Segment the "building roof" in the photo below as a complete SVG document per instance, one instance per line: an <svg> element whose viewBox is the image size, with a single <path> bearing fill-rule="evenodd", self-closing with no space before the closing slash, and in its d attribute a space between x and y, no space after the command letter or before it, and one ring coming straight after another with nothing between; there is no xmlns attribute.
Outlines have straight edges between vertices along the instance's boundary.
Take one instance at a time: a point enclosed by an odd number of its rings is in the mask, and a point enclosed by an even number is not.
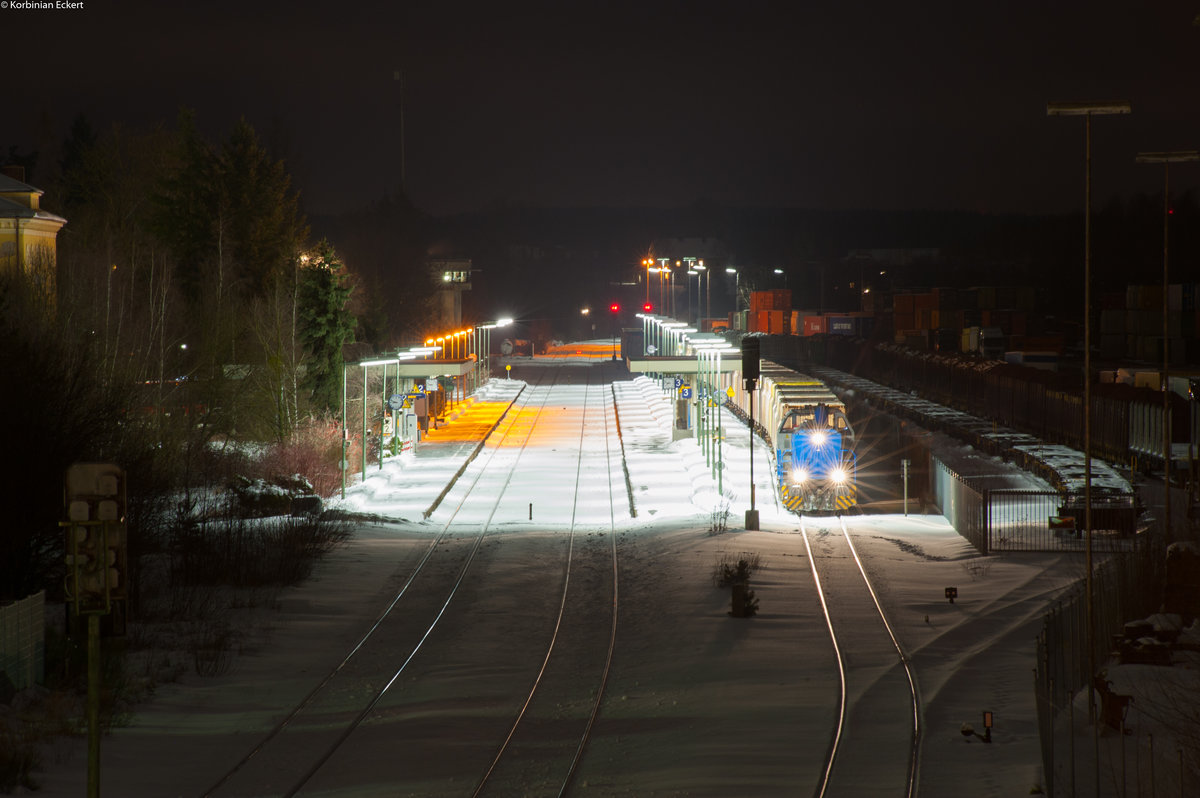
<svg viewBox="0 0 1200 798"><path fill-rule="evenodd" d="M44 192L42 190L17 180L7 175L0 172L0 194L11 193L35 193L41 196Z"/></svg>
<svg viewBox="0 0 1200 798"><path fill-rule="evenodd" d="M64 218L36 207L41 203L35 198L45 194L42 190L0 172L0 218L9 219L26 219L56 222L62 225L68 221Z"/></svg>
<svg viewBox="0 0 1200 798"><path fill-rule="evenodd" d="M0 218L10 219L15 218L20 218L53 221L63 224L67 222L65 218L40 209L32 209L18 202L6 199L0 195ZM4 179L0 175L0 180Z"/></svg>

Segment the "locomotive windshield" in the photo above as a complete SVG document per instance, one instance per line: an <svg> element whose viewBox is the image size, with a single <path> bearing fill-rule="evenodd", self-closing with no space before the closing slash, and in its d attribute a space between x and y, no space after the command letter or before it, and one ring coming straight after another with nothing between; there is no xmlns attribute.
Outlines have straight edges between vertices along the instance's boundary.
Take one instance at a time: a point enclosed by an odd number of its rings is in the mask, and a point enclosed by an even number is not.
<svg viewBox="0 0 1200 798"><path fill-rule="evenodd" d="M793 432L801 428L814 428L829 427L844 432L850 432L850 426L843 411L839 408L829 408L825 405L815 405L791 410L780 425L780 432Z"/></svg>

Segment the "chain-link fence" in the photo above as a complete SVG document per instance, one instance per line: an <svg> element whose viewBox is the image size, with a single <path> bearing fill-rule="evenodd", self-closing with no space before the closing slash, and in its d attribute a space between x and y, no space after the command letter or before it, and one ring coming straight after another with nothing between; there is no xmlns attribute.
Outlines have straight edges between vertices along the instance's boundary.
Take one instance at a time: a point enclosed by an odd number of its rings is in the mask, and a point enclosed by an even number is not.
<svg viewBox="0 0 1200 798"><path fill-rule="evenodd" d="M1152 614L1161 602L1165 553L1160 545L1148 545L1108 557L1093 570L1090 608L1083 580L1045 614L1037 642L1035 689L1044 770L1048 795L1142 796L1179 796L1200 794L1200 779L1196 775L1194 719L1170 697L1176 689L1170 682L1182 669L1161 668L1141 673L1137 685L1112 683L1107 672L1112 650L1126 623ZM1126 720L1134 706L1139 722Z"/></svg>
<svg viewBox="0 0 1200 798"><path fill-rule="evenodd" d="M960 535L967 539L983 555L990 554L989 536L985 497L983 493L970 486L966 480L937 457L931 454L930 482L934 501L941 510L943 515Z"/></svg>
<svg viewBox="0 0 1200 798"><path fill-rule="evenodd" d="M19 691L44 681L45 634L44 591L0 608L0 673Z"/></svg>
<svg viewBox="0 0 1200 798"><path fill-rule="evenodd" d="M1090 538L1083 531L1083 511L1070 505L1058 491L1026 489L979 489L931 452L930 478L933 499L952 526L984 555L1000 552L1030 552L1085 551ZM1093 551L1105 553L1134 550L1142 538L1133 527L1136 510L1134 498L1130 496L1093 502L1093 529L1090 540Z"/></svg>

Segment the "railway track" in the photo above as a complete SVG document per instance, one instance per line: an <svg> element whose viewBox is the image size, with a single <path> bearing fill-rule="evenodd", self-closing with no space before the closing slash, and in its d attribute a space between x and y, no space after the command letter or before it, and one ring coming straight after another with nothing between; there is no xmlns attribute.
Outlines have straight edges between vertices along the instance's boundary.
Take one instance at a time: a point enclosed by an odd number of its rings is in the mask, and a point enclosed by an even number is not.
<svg viewBox="0 0 1200 798"><path fill-rule="evenodd" d="M908 659L887 619L843 519L803 517L800 526L822 610L836 656L839 688L837 712L822 772L813 793L818 798L829 796L916 796L921 729L919 692ZM906 739L906 746L896 746L896 739Z"/></svg>
<svg viewBox="0 0 1200 798"><path fill-rule="evenodd" d="M511 518L513 507L504 492L519 470L520 460L548 406L557 403L563 389L554 384L563 369L540 369L539 384L526 389L521 406L511 409L480 456L442 503L445 519L410 574L363 635L316 685L201 795L294 795L321 787L321 771L344 758L348 762L378 746L379 732L362 733L395 710L397 689L420 690L430 676L412 674L411 665L428 642L447 635L444 623L457 596L484 589L480 577L466 578L482 547L499 545L498 518ZM611 393L585 384L574 476L574 503L567 532L559 592L557 618L539 671L507 733L475 788L474 794L509 794L513 788L526 793L530 782L537 782L537 791L565 793L584 752L603 699L616 638L618 560L612 492L622 464L608 449L608 434L613 427ZM608 521L601 530L576 523L582 502L596 501L583 486L603 476ZM396 781L407 779L398 759ZM596 507L586 508L594 519Z"/></svg>
<svg viewBox="0 0 1200 798"><path fill-rule="evenodd" d="M296 795L362 724L412 661L456 594L488 530L486 523L473 533L465 535L454 531L454 523L491 464L508 459L507 477L510 481L549 396L549 390L541 393L542 404L531 408L528 397L522 407L511 409L496 431L497 444L488 448L486 459L400 589L392 596L374 622L328 673L245 753L200 794L204 796L245 795ZM380 662L381 638L410 640L400 662ZM362 687L376 682L382 667L387 675L381 688ZM311 719L341 716L335 724ZM347 701L355 703L357 712L346 712ZM445 597L440 603L430 600L430 595ZM449 578L453 582L448 591L443 588ZM557 372L543 373L543 377L556 376ZM403 601L405 613L396 612ZM529 399L538 392L527 389Z"/></svg>
<svg viewBox="0 0 1200 798"><path fill-rule="evenodd" d="M512 724L471 796L525 794L566 795L589 741L605 695L615 647L619 604L619 577L614 490L619 485L614 470L623 467L610 448L610 436L616 424L612 390L596 390L590 383L585 387L584 417L580 432L574 494L557 616L541 665ZM581 497L587 505L587 517L607 515L607 526L593 535L581 525Z"/></svg>

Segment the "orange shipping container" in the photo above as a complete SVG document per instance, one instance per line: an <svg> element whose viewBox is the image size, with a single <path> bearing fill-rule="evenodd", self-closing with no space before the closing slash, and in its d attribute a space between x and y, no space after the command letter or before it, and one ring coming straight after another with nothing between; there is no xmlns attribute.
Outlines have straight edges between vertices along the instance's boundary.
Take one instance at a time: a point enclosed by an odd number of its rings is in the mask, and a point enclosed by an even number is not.
<svg viewBox="0 0 1200 798"><path fill-rule="evenodd" d="M773 310L761 310L754 316L756 325L753 331L769 334L785 334L784 321L784 315L783 311Z"/></svg>
<svg viewBox="0 0 1200 798"><path fill-rule="evenodd" d="M768 290L751 292L750 301L750 310L755 313L763 311L791 311L791 289L770 289Z"/></svg>
<svg viewBox="0 0 1200 798"><path fill-rule="evenodd" d="M924 294L913 294L913 309L915 313L921 310L933 310L937 308L934 295L929 292Z"/></svg>
<svg viewBox="0 0 1200 798"><path fill-rule="evenodd" d="M932 293L935 305L939 310L946 311L958 310L961 309L961 299L959 291L953 288L935 288Z"/></svg>

